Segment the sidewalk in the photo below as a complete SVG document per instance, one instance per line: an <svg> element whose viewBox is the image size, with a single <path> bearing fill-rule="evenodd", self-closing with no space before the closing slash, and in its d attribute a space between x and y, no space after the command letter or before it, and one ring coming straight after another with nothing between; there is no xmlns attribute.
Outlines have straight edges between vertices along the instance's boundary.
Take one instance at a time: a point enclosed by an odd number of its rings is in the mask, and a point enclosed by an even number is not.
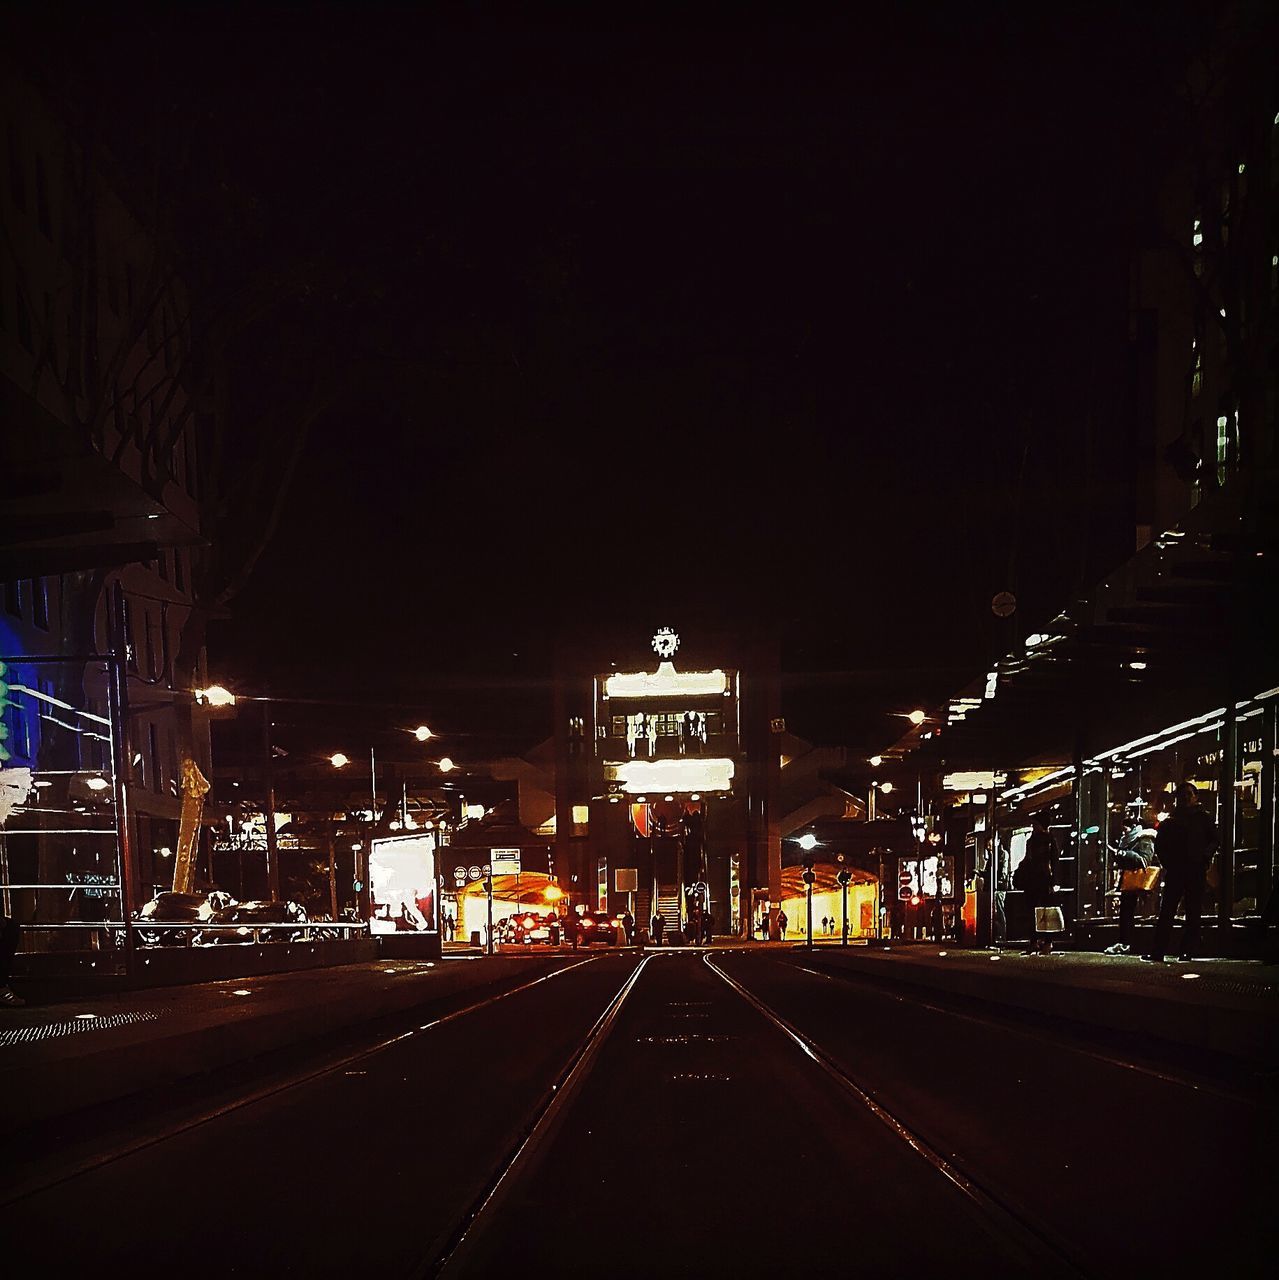
<svg viewBox="0 0 1279 1280"><path fill-rule="evenodd" d="M1051 956L1024 955L1017 949L994 950L924 942L872 941L843 947L836 941L816 942L811 952L801 944L736 944L811 956L816 966L828 971L840 969L881 981L952 994L997 1005L1067 1019L1121 1033L1142 1035L1179 1046L1279 1066L1279 967L1252 960L1210 959L1150 965L1133 956L1114 957L1094 952L1055 951Z"/></svg>
<svg viewBox="0 0 1279 1280"><path fill-rule="evenodd" d="M129 990L53 998L18 1009L0 1009L0 1135L38 1121L184 1079L417 1007L431 1007L491 984L513 983L549 970L542 955L478 959L460 955L439 961L387 960L325 969L274 974L187 986Z"/></svg>

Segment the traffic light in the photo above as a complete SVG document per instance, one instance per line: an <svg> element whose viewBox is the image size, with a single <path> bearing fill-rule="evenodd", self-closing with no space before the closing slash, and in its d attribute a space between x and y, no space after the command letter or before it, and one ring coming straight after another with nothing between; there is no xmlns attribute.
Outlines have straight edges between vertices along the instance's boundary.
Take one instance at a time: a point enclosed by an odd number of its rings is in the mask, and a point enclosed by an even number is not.
<svg viewBox="0 0 1279 1280"><path fill-rule="evenodd" d="M0 764L12 758L5 744L9 734L7 719L8 711L10 704L10 687L8 679L8 668L4 662L0 660Z"/></svg>

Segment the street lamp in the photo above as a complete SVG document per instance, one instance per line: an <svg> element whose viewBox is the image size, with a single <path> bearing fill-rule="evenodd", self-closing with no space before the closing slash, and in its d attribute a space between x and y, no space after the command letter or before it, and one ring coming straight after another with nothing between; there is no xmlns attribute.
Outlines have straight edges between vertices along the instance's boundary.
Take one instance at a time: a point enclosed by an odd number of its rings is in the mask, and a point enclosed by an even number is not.
<svg viewBox="0 0 1279 1280"><path fill-rule="evenodd" d="M438 763L438 767L442 773L449 773L457 767L454 761L449 757L445 755Z"/></svg>
<svg viewBox="0 0 1279 1280"><path fill-rule="evenodd" d="M842 910L843 914L842 927L842 946L847 947L849 935L848 916L848 887L852 877L850 871L846 868L841 868L838 872L836 878L842 890Z"/></svg>
<svg viewBox="0 0 1279 1280"><path fill-rule="evenodd" d="M330 764L335 768L340 769L346 766L350 762L349 758L343 752L337 752L329 757Z"/></svg>
<svg viewBox="0 0 1279 1280"><path fill-rule="evenodd" d="M803 850L810 851L817 846L818 842L816 836L811 833L806 833L798 838L798 843Z"/></svg>
<svg viewBox="0 0 1279 1280"><path fill-rule="evenodd" d="M926 718L926 713L920 709L915 709L910 712L908 717L911 723L917 726L922 724Z"/></svg>
<svg viewBox="0 0 1279 1280"><path fill-rule="evenodd" d="M434 736L429 727L425 725L420 725L412 731L418 742L426 742Z"/></svg>
<svg viewBox="0 0 1279 1280"><path fill-rule="evenodd" d="M877 754L869 758L869 762L872 767L879 767L883 762L883 757L884 756Z"/></svg>
<svg viewBox="0 0 1279 1280"><path fill-rule="evenodd" d="M802 874L802 878L806 886L807 912L807 947L810 951L813 946L813 910L812 901L813 887L816 877L811 865L806 865Z"/></svg>
<svg viewBox="0 0 1279 1280"><path fill-rule="evenodd" d="M194 690L194 695L197 703L218 707L235 706L237 697L221 685L215 685L207 688Z"/></svg>
<svg viewBox="0 0 1279 1280"><path fill-rule="evenodd" d="M892 792L893 784L889 781L873 781L869 787L867 808L868 820L872 822L876 821L876 793L881 792L886 795Z"/></svg>

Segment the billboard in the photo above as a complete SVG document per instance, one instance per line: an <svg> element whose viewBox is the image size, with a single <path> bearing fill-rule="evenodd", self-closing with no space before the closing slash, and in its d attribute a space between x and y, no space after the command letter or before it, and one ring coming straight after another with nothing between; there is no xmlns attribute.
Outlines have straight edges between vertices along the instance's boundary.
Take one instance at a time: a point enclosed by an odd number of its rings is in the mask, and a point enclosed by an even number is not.
<svg viewBox="0 0 1279 1280"><path fill-rule="evenodd" d="M373 839L369 857L370 927L372 933L421 932L438 932L436 864L436 841L433 833Z"/></svg>

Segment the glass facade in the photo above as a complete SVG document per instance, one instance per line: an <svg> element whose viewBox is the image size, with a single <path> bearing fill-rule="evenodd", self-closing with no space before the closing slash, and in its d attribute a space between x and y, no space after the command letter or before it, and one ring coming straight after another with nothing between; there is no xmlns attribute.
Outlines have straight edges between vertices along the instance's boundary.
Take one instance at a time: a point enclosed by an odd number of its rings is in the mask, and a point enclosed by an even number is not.
<svg viewBox="0 0 1279 1280"><path fill-rule="evenodd" d="M1196 784L1202 804L1218 825L1221 842L1202 905L1205 919L1243 919L1262 912L1275 881L1275 837L1276 711L1279 689L1238 705L1232 718L1223 707L1098 754L1037 783L1023 785L1004 792L998 818L1001 840L1010 851L1013 872L1032 814L1044 813L1061 852L1062 907L1086 923L1116 921L1121 848L1137 839L1153 840L1172 808L1175 786L1185 780ZM1158 893L1142 893L1137 909L1137 919L1152 921L1158 909Z"/></svg>

